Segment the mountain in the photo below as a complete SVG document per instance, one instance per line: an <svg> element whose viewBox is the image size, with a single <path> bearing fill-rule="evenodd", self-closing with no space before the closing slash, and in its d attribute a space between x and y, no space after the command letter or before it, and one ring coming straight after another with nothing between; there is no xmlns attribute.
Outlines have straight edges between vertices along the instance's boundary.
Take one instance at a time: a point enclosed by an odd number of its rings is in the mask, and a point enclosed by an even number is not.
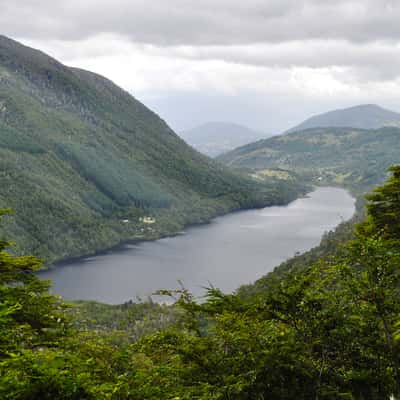
<svg viewBox="0 0 400 400"><path fill-rule="evenodd" d="M321 127L351 127L363 129L377 129L386 126L393 126L400 127L400 113L397 113L372 104L366 104L344 109L336 110L314 116L287 131L287 132L291 132L314 128Z"/></svg>
<svg viewBox="0 0 400 400"><path fill-rule="evenodd" d="M256 175L267 176L271 174L271 170L281 169L294 172L311 181L330 184L338 184L356 189L368 189L382 181L386 175L387 168L393 164L400 163L400 129L392 126L373 130L366 130L354 128L317 128L289 133L260 141L241 147L219 157L218 159L231 167L244 168L250 168L256 170Z"/></svg>
<svg viewBox="0 0 400 400"><path fill-rule="evenodd" d="M180 133L181 137L188 143L200 152L209 156L214 157L225 152L227 152L237 147L269 136L263 133L256 131L244 126L236 124L221 122L210 122L194 128Z"/></svg>
<svg viewBox="0 0 400 400"><path fill-rule="evenodd" d="M275 183L261 186L254 181L235 174L220 164L202 155L190 147L171 130L164 121L130 95L102 76L86 71L65 66L41 52L24 46L0 35L0 206L13 208L15 215L7 218L1 229L10 233L13 240L21 244L18 252L38 255L50 261L89 254L129 240L153 239L180 231L187 224L208 221L211 217L238 208L258 206L283 201L294 195L289 187L282 197Z"/></svg>

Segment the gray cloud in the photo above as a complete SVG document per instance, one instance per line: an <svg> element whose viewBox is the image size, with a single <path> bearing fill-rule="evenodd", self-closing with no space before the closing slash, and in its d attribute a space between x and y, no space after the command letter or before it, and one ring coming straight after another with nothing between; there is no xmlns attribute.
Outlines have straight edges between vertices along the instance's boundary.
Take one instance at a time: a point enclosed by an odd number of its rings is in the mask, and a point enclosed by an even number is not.
<svg viewBox="0 0 400 400"><path fill-rule="evenodd" d="M242 46L207 46L191 47L181 46L165 48L154 48L153 51L160 54L193 60L215 60L253 66L282 68L299 67L319 68L340 67L350 69L354 71L358 70L362 79L381 80L390 80L400 76L400 44L384 42L375 42L367 44L357 44L341 40L310 40L306 41L297 41L274 44L258 44Z"/></svg>
<svg viewBox="0 0 400 400"><path fill-rule="evenodd" d="M0 32L46 52L68 64L92 70L108 77L132 92L167 118L176 128L180 129L212 119L230 119L267 130L284 129L313 113L363 102L374 102L400 109L400 0L12 0L0 0Z"/></svg>
<svg viewBox="0 0 400 400"><path fill-rule="evenodd" d="M259 67L287 68L298 67L321 68L341 67L349 69L351 79L384 81L397 78L400 74L400 2L396 0L199 0L84 0L55 1L51 0L26 0L16 1L0 0L0 25L3 31L13 37L48 42L68 42L71 55L66 59L83 58L74 54L73 42L80 43L83 50L99 55L113 53L112 45L102 49L101 38L87 50L82 42L109 34L117 36L119 41L143 47L142 52L171 59L176 58L192 60L213 60Z"/></svg>
<svg viewBox="0 0 400 400"><path fill-rule="evenodd" d="M68 40L79 40L99 34L112 32L125 36L135 42L169 46L180 45L232 45L258 43L276 43L295 40L324 39L340 39L355 42L366 42L378 40L400 40L400 3L396 0L263 0L199 0L195 1L181 0L84 0L55 1L51 0L25 0L17 1L1 0L0 26L5 33L15 37L29 37Z"/></svg>

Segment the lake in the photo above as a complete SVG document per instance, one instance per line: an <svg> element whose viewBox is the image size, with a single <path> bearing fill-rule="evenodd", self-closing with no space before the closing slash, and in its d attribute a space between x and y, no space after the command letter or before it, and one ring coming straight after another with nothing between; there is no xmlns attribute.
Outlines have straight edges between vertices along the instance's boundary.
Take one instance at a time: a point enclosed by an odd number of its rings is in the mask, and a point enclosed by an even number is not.
<svg viewBox="0 0 400 400"><path fill-rule="evenodd" d="M226 292L231 292L241 285L253 282L296 253L306 251L319 244L323 233L332 230L341 222L350 218L355 210L355 199L346 191L340 188L324 187L315 190L306 197L298 199L285 206L277 206L256 210L240 211L216 218L209 224L189 228L180 235L151 242L125 245L107 253L62 265L39 274L42 279L52 279L53 283L52 292L63 295L66 299L90 299L112 304L121 303L130 299L144 298L159 289L173 289L179 287L178 280L182 281L185 287L197 295L204 293L203 287L211 284Z"/></svg>

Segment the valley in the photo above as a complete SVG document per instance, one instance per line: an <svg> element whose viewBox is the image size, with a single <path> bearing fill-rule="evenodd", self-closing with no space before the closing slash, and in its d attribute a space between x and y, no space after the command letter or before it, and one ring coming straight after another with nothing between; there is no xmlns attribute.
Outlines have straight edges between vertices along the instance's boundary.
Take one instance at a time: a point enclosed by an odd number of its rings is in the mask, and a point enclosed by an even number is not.
<svg viewBox="0 0 400 400"><path fill-rule="evenodd" d="M125 91L104 77L84 70L68 67L41 52L0 35L0 207L13 209L13 214L4 219L0 232L19 244L14 250L17 254L33 254L42 258L49 264L59 260L91 254L133 240L151 240L178 233L187 225L208 222L211 218L234 210L286 203L305 191L305 186L294 181L274 179L261 183L242 174L238 174L194 150L175 134L162 119ZM147 217L156 220L154 225L145 224Z"/></svg>
<svg viewBox="0 0 400 400"><path fill-rule="evenodd" d="M95 300L105 303L118 304L139 298L146 299L157 290L166 289L178 289L180 280L185 288L198 297L205 294L205 287L212 285L227 293L233 292L241 285L253 282L296 253L301 253L318 245L323 234L334 229L337 225L349 219L354 214L354 200L344 189L330 188L319 188L303 198L296 200L285 206L275 206L257 210L240 211L215 219L209 224L190 228L177 237L163 239L153 242L126 245L109 253L60 265L54 269L38 274L41 279L51 279L53 284L52 291L68 299L79 300Z"/></svg>
<svg viewBox="0 0 400 400"><path fill-rule="evenodd" d="M400 115L370 103L316 115L280 135L261 139L263 134L233 123L210 123L186 133L189 145L158 115L106 77L68 65L5 36L0 37L0 399L11 400L193 400L338 400L388 400L400 397ZM188 61L195 54L188 46L167 47L160 53L146 42L141 48L157 59L172 50ZM185 78L186 68L182 68L175 80L197 90ZM229 95L234 98L236 92L229 87ZM162 85L172 84L161 76ZM89 54L101 54L99 47ZM266 82L259 80L257 90Z"/></svg>

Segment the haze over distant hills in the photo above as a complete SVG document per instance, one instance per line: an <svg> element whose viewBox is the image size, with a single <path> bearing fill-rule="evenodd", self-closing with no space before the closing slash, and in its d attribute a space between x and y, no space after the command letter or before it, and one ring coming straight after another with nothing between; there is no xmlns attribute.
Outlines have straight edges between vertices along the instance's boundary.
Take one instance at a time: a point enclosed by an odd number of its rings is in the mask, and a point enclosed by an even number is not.
<svg viewBox="0 0 400 400"><path fill-rule="evenodd" d="M237 147L257 140L271 136L267 134L254 130L242 125L224 122L209 122L192 129L181 132L181 137L189 144L202 153L214 157L225 152L232 150Z"/></svg>
<svg viewBox="0 0 400 400"><path fill-rule="evenodd" d="M306 120L300 124L288 130L287 132L293 132L312 128L327 127L351 127L363 129L375 129L387 126L400 126L400 113L394 112L373 104L365 104L343 109L335 110L314 116Z"/></svg>
<svg viewBox="0 0 400 400"><path fill-rule="evenodd" d="M209 122L189 130L182 131L180 135L186 142L202 153L212 157L216 157L242 146L264 139L271 137L272 135L254 130L242 125L225 122ZM348 108L340 109L331 111L310 117L298 125L286 131L285 133L294 132L313 128L332 127L352 127L360 129L377 129L383 127L400 127L400 113L389 110L373 104L365 104Z"/></svg>

